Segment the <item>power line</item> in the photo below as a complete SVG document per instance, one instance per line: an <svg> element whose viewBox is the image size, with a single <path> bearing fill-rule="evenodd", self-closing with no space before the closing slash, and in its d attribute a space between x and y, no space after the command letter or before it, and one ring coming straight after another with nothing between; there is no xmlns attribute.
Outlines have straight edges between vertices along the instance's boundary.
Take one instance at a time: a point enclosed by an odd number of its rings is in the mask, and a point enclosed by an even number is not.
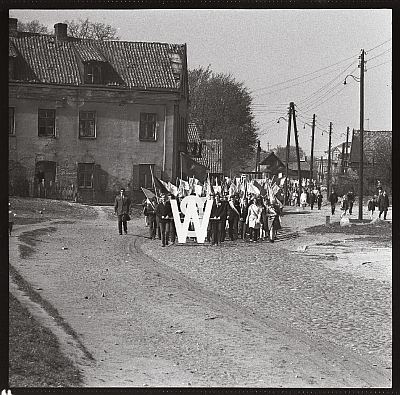
<svg viewBox="0 0 400 395"><path fill-rule="evenodd" d="M373 49L366 50L366 52L370 52L379 47L392 40L391 38L378 45L372 48Z"/></svg>
<svg viewBox="0 0 400 395"><path fill-rule="evenodd" d="M370 71L372 69L388 63L391 63L391 60L384 62L379 64L372 67L368 67L368 71Z"/></svg>
<svg viewBox="0 0 400 395"><path fill-rule="evenodd" d="M369 62L376 58L381 56L390 51L391 49L392 51L392 47L390 47L390 48L379 54L372 58L367 60Z"/></svg>
<svg viewBox="0 0 400 395"><path fill-rule="evenodd" d="M318 96L317 94L319 92L330 85L338 78L347 71L347 69L351 67L354 63L353 61L350 65L335 77L328 82L328 83L324 85L319 89L315 92L299 102L303 105L308 101L311 100L311 102L315 101L316 100ZM331 91L333 89L331 89L329 90L320 96L322 98L326 93ZM358 68L356 67L349 73L351 74ZM317 97L312 98L312 96L317 96Z"/></svg>
<svg viewBox="0 0 400 395"><path fill-rule="evenodd" d="M345 61L353 58L356 56L358 56L358 54L347 58L328 66L318 69L314 71L297 77L281 82L268 86L256 89L250 92L253 93L262 90L268 89L276 86L280 85L297 80L301 78L303 78L316 73L318 72L337 65L344 62Z"/></svg>

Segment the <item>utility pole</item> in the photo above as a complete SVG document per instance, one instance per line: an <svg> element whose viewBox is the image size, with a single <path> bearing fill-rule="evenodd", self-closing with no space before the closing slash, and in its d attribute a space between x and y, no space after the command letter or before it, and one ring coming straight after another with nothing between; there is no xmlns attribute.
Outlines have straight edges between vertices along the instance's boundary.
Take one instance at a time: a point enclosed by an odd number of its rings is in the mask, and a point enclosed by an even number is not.
<svg viewBox="0 0 400 395"><path fill-rule="evenodd" d="M344 174L345 155L345 144L347 143L342 143L342 147L341 164L341 168L340 170L341 174Z"/></svg>
<svg viewBox="0 0 400 395"><path fill-rule="evenodd" d="M267 142L267 150L269 153L270 149L270 144L271 143Z"/></svg>
<svg viewBox="0 0 400 395"><path fill-rule="evenodd" d="M311 145L311 155L310 166L310 170L311 186L314 187L313 178L313 173L314 155L314 144L315 126L315 114L313 114L312 130Z"/></svg>
<svg viewBox="0 0 400 395"><path fill-rule="evenodd" d="M360 66L360 136L359 167L359 220L363 220L363 169L364 151L363 146L364 148L364 62L365 64L364 58L365 52L362 48L360 59L360 63L359 68Z"/></svg>
<svg viewBox="0 0 400 395"><path fill-rule="evenodd" d="M256 161L256 169L255 167L256 172L259 172L260 166L260 155L261 149L260 144L260 140L258 140L257 144Z"/></svg>
<svg viewBox="0 0 400 395"><path fill-rule="evenodd" d="M288 127L287 136L286 155L286 169L285 188L285 196L284 201L286 206L288 203L287 199L288 195L288 188L289 168L290 139L291 123L291 113L292 109L290 104L288 112Z"/></svg>
<svg viewBox="0 0 400 395"><path fill-rule="evenodd" d="M348 150L349 134L349 127L347 127L346 142L345 154L346 162L345 166L346 168L346 174L348 169L349 163L349 155Z"/></svg>
<svg viewBox="0 0 400 395"><path fill-rule="evenodd" d="M320 170L321 177L320 175L320 180L319 180L322 185L324 178L324 169L323 156L321 156L320 164L320 168L321 172Z"/></svg>
<svg viewBox="0 0 400 395"><path fill-rule="evenodd" d="M302 190L301 174L300 159L299 148L298 139L298 135L296 121L295 110L294 106L294 102L289 103L292 107L293 122L294 126L294 131L296 147L296 152L298 168L299 189L299 192L297 193L301 194Z"/></svg>
<svg viewBox="0 0 400 395"><path fill-rule="evenodd" d="M328 160L327 179L327 196L329 199L329 197L331 190L330 180L331 176L331 142L332 126L332 122L330 122L329 131L329 135L328 154Z"/></svg>

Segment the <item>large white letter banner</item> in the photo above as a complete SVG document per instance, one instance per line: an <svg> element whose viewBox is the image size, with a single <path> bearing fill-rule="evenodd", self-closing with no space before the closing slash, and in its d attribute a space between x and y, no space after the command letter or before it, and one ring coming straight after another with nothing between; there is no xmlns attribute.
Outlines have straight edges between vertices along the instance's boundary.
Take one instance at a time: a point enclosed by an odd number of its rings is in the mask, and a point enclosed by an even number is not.
<svg viewBox="0 0 400 395"><path fill-rule="evenodd" d="M178 209L177 201L172 198L171 203L174 221L179 243L186 243L186 237L196 237L197 243L204 243L207 233L207 229L213 203L212 199L207 201L205 210L203 214L204 202L206 198L191 195L185 197L181 202L181 212L185 215L183 223L181 221ZM194 227L194 231L189 231L189 225L192 220ZM202 220L199 218L202 217Z"/></svg>

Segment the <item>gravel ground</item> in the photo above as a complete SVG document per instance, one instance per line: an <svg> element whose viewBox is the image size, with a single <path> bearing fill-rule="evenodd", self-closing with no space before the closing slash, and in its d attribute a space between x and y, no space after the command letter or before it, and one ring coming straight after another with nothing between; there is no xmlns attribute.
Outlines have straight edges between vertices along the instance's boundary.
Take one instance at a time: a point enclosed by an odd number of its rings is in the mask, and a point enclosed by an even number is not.
<svg viewBox="0 0 400 395"><path fill-rule="evenodd" d="M307 387L386 387L391 385L391 261L377 262L371 258L368 264L359 261L360 245L369 256L377 244L370 236L339 233L309 234L304 229L324 224L328 208L312 212L287 212L283 218L283 228L276 243L225 242L222 246L177 245L162 249L160 241L147 240L143 217L130 221L128 235L118 236L112 207L97 207L95 217L62 222L50 221L35 225L16 226L16 237L10 238L10 263L57 312L74 331L95 362L75 360L83 373L85 386L187 386ZM341 258L344 253L360 265L353 266ZM376 268L380 263L383 274L377 279ZM21 245L31 249L21 256Z"/></svg>

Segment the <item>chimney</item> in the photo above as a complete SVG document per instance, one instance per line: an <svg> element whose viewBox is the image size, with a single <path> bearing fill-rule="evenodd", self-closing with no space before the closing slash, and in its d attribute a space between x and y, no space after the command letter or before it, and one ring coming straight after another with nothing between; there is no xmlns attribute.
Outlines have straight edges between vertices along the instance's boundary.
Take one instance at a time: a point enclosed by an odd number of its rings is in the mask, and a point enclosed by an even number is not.
<svg viewBox="0 0 400 395"><path fill-rule="evenodd" d="M17 25L18 19L16 18L9 18L9 36L13 37L17 37L18 34L17 29Z"/></svg>
<svg viewBox="0 0 400 395"><path fill-rule="evenodd" d="M67 40L67 24L63 23L58 23L54 25L56 39L60 41L64 41Z"/></svg>

